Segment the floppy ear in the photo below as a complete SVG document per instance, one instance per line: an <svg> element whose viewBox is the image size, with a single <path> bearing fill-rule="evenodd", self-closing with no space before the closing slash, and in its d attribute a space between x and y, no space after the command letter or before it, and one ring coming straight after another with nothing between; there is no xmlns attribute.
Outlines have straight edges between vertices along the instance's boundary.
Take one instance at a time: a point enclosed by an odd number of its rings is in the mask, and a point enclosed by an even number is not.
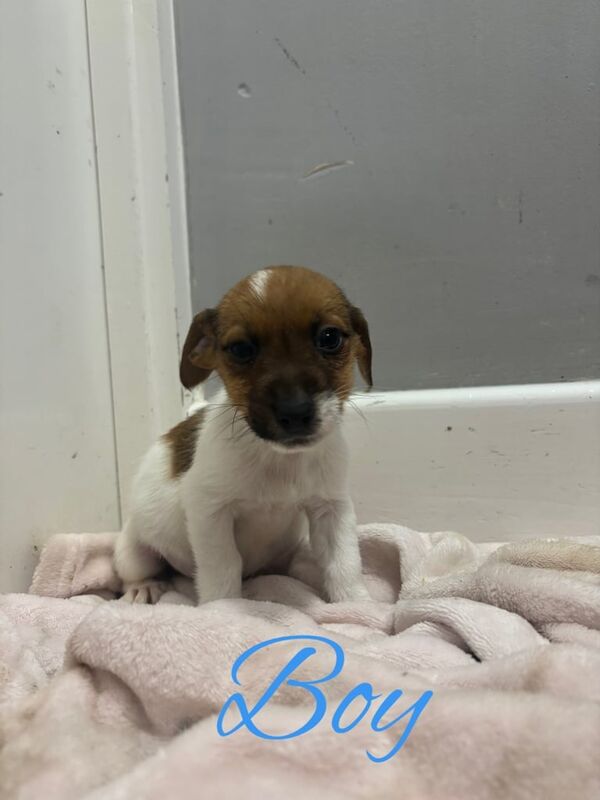
<svg viewBox="0 0 600 800"><path fill-rule="evenodd" d="M358 338L356 353L356 357L360 372L368 388L372 388L373 383L372 374L372 349L370 340L368 324L361 310L357 307L351 305L350 310L350 318L353 329Z"/></svg>
<svg viewBox="0 0 600 800"><path fill-rule="evenodd" d="M180 380L185 388L190 389L205 381L216 366L216 329L217 311L213 309L208 309L195 316L192 322L183 347L180 365Z"/></svg>

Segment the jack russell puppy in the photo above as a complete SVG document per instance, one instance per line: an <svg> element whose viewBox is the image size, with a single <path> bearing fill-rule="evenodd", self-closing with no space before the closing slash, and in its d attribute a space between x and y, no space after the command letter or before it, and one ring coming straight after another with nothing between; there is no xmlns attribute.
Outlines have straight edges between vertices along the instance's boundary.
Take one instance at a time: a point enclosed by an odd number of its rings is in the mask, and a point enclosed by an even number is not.
<svg viewBox="0 0 600 800"><path fill-rule="evenodd" d="M184 345L180 368L181 381L187 389L198 385L215 370L225 386L215 398L165 434L147 453L134 483L131 514L116 543L115 565L124 585L124 600L154 604L168 587L159 577L166 564L193 578L199 603L241 596L243 578L262 572L283 572L301 578L302 555L310 551L321 572L321 589L331 602L369 598L362 580L355 516L347 485L347 450L341 428L342 411L351 391L355 359L367 386L372 386L370 338L366 319L331 280L307 268L282 266L262 269L239 282L224 296L217 308L203 311L194 317Z"/></svg>

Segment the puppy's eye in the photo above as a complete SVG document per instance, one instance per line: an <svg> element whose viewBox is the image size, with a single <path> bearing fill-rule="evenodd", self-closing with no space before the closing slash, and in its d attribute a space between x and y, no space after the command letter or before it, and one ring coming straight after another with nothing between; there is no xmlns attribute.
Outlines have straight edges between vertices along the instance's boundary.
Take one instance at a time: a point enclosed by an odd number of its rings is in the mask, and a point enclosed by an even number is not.
<svg viewBox="0 0 600 800"><path fill-rule="evenodd" d="M246 364L250 362L255 358L257 351L257 347L253 342L245 340L239 340L228 345L226 349L236 362L240 364Z"/></svg>
<svg viewBox="0 0 600 800"><path fill-rule="evenodd" d="M321 329L317 335L316 340L316 345L319 350L325 354L334 354L340 351L344 343L344 333L337 328L330 326Z"/></svg>

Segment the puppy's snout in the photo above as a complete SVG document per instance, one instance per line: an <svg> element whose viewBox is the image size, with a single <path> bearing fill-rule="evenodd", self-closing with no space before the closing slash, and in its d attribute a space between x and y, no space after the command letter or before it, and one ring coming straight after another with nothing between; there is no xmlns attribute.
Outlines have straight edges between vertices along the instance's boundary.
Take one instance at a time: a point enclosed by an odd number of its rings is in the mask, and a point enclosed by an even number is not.
<svg viewBox="0 0 600 800"><path fill-rule="evenodd" d="M306 436L314 431L316 416L316 409L314 400L304 391L298 391L278 397L275 401L273 408L275 419L287 437Z"/></svg>

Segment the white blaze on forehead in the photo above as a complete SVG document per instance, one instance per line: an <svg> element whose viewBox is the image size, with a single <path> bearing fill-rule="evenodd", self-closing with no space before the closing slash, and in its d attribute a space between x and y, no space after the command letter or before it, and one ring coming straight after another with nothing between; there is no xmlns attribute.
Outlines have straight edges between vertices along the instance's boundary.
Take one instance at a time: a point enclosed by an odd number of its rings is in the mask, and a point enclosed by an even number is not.
<svg viewBox="0 0 600 800"><path fill-rule="evenodd" d="M250 277L249 286L258 299L263 300L266 294L266 288L271 274L271 270L267 268L268 269L263 269L256 272Z"/></svg>

